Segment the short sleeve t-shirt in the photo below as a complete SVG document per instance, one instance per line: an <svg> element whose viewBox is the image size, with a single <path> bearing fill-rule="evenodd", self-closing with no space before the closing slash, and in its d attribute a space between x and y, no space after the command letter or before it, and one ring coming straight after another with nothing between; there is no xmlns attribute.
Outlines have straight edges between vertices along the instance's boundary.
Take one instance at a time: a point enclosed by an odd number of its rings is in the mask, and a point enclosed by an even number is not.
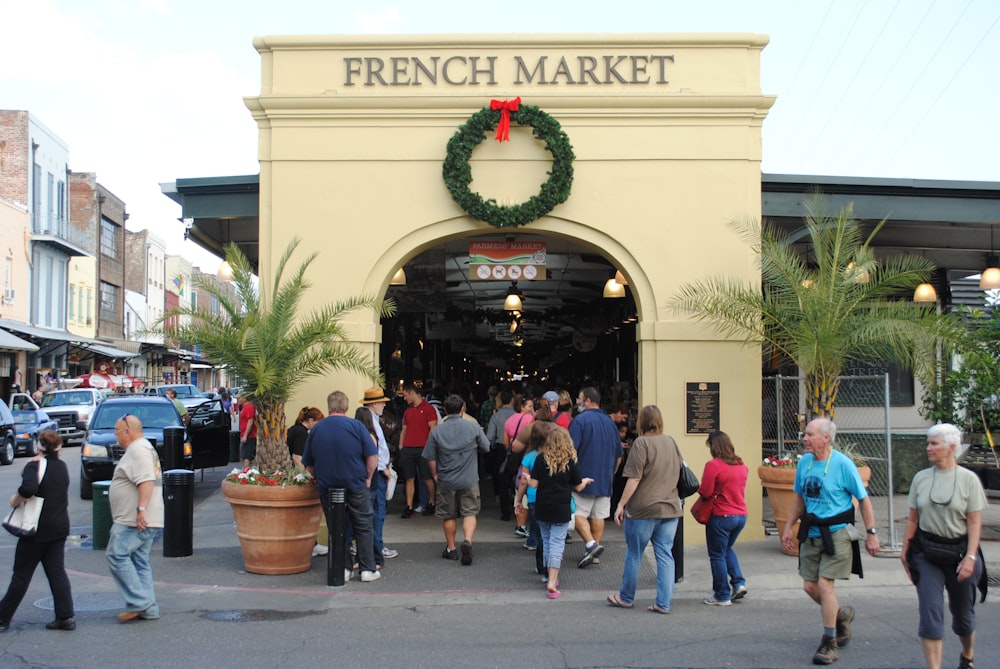
<svg viewBox="0 0 1000 669"><path fill-rule="evenodd" d="M958 538L967 533L967 513L985 510L988 504L985 493L977 475L964 467L958 466L951 470L937 470L935 466L918 472L913 478L908 497L908 506L919 511L919 527L925 531L947 538Z"/></svg>
<svg viewBox="0 0 1000 669"><path fill-rule="evenodd" d="M530 473L539 454L539 451L533 450L524 455L521 463L522 467ZM530 486L527 486L525 494L526 494L528 504L532 504L536 502L537 494L537 489Z"/></svg>
<svg viewBox="0 0 1000 669"><path fill-rule="evenodd" d="M821 518L829 518L844 512L851 508L853 502L852 498L863 499L868 496L856 466L852 460L837 450L832 450L827 460L820 462L810 453L804 454L797 467L794 491L802 496L805 503L805 511ZM809 537L821 537L820 527L814 526L809 529ZM845 527L846 523L829 525L829 531L834 532Z"/></svg>
<svg viewBox="0 0 1000 669"><path fill-rule="evenodd" d="M240 435L247 434L247 438L257 438L257 428L255 420L255 408L252 403L246 402L240 410ZM248 423L250 423L249 433L246 432Z"/></svg>
<svg viewBox="0 0 1000 669"><path fill-rule="evenodd" d="M367 458L378 453L377 447L370 434L361 422L346 416L329 416L316 424L308 434L302 458L303 465L307 467L314 466L317 483L321 494L325 495L330 488L344 488L352 492L356 492L366 487L367 475Z"/></svg>
<svg viewBox="0 0 1000 669"><path fill-rule="evenodd" d="M433 405L426 401L421 401L418 405L408 407L403 416L403 426L405 430L405 440L401 447L424 447L430 434L430 423L438 421L438 415Z"/></svg>
<svg viewBox="0 0 1000 669"><path fill-rule="evenodd" d="M139 504L138 485L148 481L154 481L154 490L146 509L145 516L149 527L160 528L164 527L164 511L162 487L161 468L158 453L146 438L139 438L130 444L115 468L109 490L109 503L113 522L122 525L136 527L137 508Z"/></svg>
<svg viewBox="0 0 1000 669"><path fill-rule="evenodd" d="M661 434L640 436L634 441L622 473L625 478L639 478L638 486L626 506L628 517L636 519L647 519L680 517L682 513L677 488L681 465L678 447L672 437Z"/></svg>
<svg viewBox="0 0 1000 669"><path fill-rule="evenodd" d="M566 470L553 474L550 471L544 457L537 457L532 468L532 478L538 481L535 503L535 518L540 521L554 523L569 523L572 518L571 506L572 490L583 481L576 462L571 461Z"/></svg>

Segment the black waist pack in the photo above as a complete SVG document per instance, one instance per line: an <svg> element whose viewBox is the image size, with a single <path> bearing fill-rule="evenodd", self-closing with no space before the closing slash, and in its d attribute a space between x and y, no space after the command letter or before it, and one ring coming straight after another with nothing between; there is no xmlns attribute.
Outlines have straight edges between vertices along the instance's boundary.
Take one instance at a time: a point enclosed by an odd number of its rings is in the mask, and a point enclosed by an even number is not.
<svg viewBox="0 0 1000 669"><path fill-rule="evenodd" d="M945 538L919 529L919 538L922 552L927 560L934 564L944 566L955 565L965 557L968 546L968 536L964 535L957 538Z"/></svg>

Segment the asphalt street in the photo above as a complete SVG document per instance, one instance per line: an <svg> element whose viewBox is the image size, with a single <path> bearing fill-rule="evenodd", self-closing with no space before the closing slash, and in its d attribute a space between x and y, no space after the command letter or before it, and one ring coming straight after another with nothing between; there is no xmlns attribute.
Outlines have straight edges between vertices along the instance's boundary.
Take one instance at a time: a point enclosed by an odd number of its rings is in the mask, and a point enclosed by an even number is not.
<svg viewBox="0 0 1000 669"><path fill-rule="evenodd" d="M625 545L619 528L609 524L601 564L580 571L574 564L583 550L579 539L567 547L567 562L560 576L561 599L549 601L533 569L533 557L491 507L484 509L475 543L473 564L467 567L439 558L443 543L439 522L432 518L399 519L402 501L392 501L384 537L401 555L388 562L382 580L366 585L355 580L340 588L326 587L326 558L315 558L310 572L287 576L259 576L244 571L230 510L218 489L227 468L196 474L193 556L164 559L161 541L155 545L152 560L162 618L155 622L118 623L115 617L124 605L109 575L102 551L91 548L92 504L78 497L79 450L71 447L62 452L73 477L70 508L72 529L66 560L74 590L78 627L74 632L48 631L43 625L53 618L51 597L40 569L8 632L0 636L0 668L230 667L303 665L432 668L465 667L566 667L777 668L809 666L821 632L818 608L802 592L795 559L780 554L777 537L737 544L751 594L730 608L704 606L711 579L703 546L685 550L685 580L677 585L670 616L648 613L656 581L652 565L644 564L634 610L608 608L604 598L619 587ZM924 666L918 637L915 589L905 579L897 558L865 558L866 577L837 585L843 603L857 608L853 639L834 666L902 669ZM1000 667L1000 613L994 593L978 607L977 667ZM18 458L12 466L0 468L0 494L8 495L16 486L26 459ZM0 583L7 585L15 538L0 532ZM1000 541L983 543L995 579L1000 573ZM987 517L991 538L1000 538L1000 505L992 504ZM945 666L957 665L958 645L952 634L945 639Z"/></svg>

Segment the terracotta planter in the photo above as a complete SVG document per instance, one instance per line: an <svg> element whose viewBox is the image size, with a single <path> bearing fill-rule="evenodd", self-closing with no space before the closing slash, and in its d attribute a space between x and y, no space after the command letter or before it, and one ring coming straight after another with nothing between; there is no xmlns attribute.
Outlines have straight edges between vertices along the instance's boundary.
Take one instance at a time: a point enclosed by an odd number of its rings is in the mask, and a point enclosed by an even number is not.
<svg viewBox="0 0 1000 669"><path fill-rule="evenodd" d="M222 489L225 500L231 504L246 569L249 573L264 574L293 574L308 571L311 566L312 553L322 512L318 489L314 486L271 486L243 485L223 480Z"/></svg>
<svg viewBox="0 0 1000 669"><path fill-rule="evenodd" d="M763 486L767 489L772 511L780 537L795 499L794 484L796 472L796 468L779 468L758 466L758 474ZM867 466L860 466L858 470L864 484L867 488L871 475L871 468ZM798 556L798 548L797 544L791 552L782 548L783 553L794 556ZM793 527L793 533L797 534L800 522L796 521ZM857 509L857 501L854 505Z"/></svg>

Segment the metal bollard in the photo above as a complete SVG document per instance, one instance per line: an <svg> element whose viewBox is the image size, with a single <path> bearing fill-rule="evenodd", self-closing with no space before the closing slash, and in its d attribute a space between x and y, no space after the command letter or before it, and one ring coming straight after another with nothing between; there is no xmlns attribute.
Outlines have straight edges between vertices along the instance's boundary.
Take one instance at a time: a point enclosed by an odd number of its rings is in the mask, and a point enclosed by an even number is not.
<svg viewBox="0 0 1000 669"><path fill-rule="evenodd" d="M327 586L344 586L346 582L344 574L347 567L345 561L346 545L346 489L340 488L330 488L328 492L328 503L329 513L327 518L328 532L328 544L327 565L328 569L327 580Z"/></svg>
<svg viewBox="0 0 1000 669"><path fill-rule="evenodd" d="M163 557L186 557L193 555L193 509L195 474L192 470L174 469L162 473L164 511Z"/></svg>
<svg viewBox="0 0 1000 669"><path fill-rule="evenodd" d="M684 581L684 523L685 519L683 515L679 519L678 526L675 535L672 551L675 564L675 584ZM681 500L682 514L686 505L685 501Z"/></svg>
<svg viewBox="0 0 1000 669"><path fill-rule="evenodd" d="M184 469L184 428L180 427L166 427L163 429L164 437L163 452L162 457L165 470Z"/></svg>

